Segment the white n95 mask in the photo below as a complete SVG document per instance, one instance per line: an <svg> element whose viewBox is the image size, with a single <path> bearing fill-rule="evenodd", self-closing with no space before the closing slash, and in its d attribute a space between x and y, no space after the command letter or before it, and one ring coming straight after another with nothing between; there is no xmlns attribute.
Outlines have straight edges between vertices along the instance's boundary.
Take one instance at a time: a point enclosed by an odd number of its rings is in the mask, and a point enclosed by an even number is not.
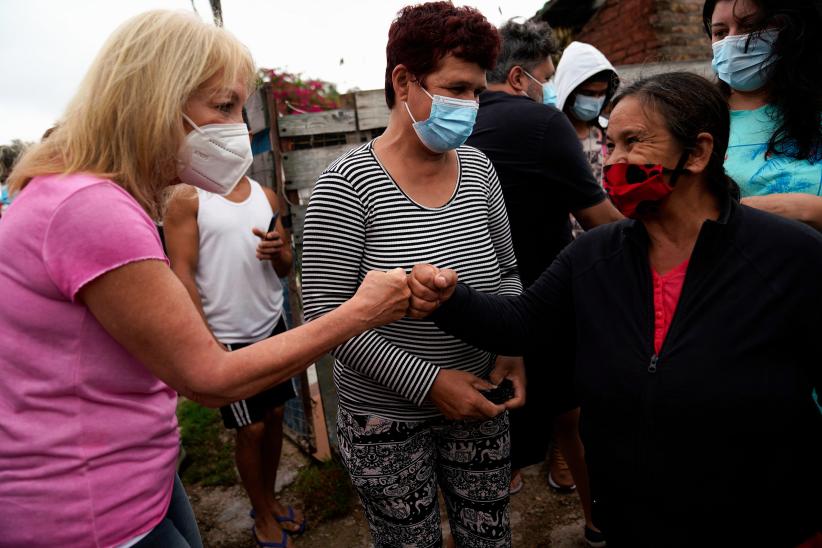
<svg viewBox="0 0 822 548"><path fill-rule="evenodd" d="M211 124L199 127L184 113L183 118L194 128L187 136L177 156L178 162L178 176L182 182L222 196L229 194L245 174L253 160L247 126L243 123L227 124Z"/></svg>

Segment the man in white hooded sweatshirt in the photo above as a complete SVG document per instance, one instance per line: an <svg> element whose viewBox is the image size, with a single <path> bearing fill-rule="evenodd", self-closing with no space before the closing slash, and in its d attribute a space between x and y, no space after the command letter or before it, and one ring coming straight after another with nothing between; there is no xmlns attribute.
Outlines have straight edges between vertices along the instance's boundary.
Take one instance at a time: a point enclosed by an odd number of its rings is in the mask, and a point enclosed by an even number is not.
<svg viewBox="0 0 822 548"><path fill-rule="evenodd" d="M474 130L467 144L478 148L488 156L498 174L505 199L520 276L525 287L533 283L572 239L569 212L587 228L621 219L621 215L612 205L592 173L573 128L566 117L549 103L553 99L548 81L555 72L551 54L558 52L549 26L543 23L509 21L500 29L501 49L495 69L486 74L488 88L479 96L480 105ZM511 413L512 494L523 485L518 469L544 460L550 435L551 419L556 418L556 443L552 452L552 463L569 461L565 468L552 466L547 481L556 489L573 490L575 481L586 516L585 540L592 546L603 546L604 542L591 520L591 507L582 447L578 432L578 403L573 388L573 356L558 355L552 348L524 357L528 378L526 405ZM573 326L567 325L567 332L555 333L554 337L573 337ZM568 476L568 465L574 477L563 480L554 468Z"/></svg>
<svg viewBox="0 0 822 548"><path fill-rule="evenodd" d="M554 77L554 84L557 96L556 107L566 115L576 131L596 180L601 182L605 155L604 134L601 117L602 112L616 92L619 82L618 74L605 55L592 45L574 41L566 47L558 64Z"/></svg>

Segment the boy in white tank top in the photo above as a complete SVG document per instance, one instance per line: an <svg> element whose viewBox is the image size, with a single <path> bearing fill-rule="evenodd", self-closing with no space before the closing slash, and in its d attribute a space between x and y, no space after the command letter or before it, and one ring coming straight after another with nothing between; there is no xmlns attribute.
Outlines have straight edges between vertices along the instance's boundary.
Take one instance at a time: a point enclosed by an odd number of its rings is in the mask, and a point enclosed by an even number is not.
<svg viewBox="0 0 822 548"><path fill-rule="evenodd" d="M290 240L278 217L274 230L267 232L273 213L279 209L277 194L253 180L244 177L226 197L189 187L180 189L171 200L164 222L168 253L172 268L184 284L218 342L230 350L235 350L285 330L282 307L283 295L279 278L289 274L293 259ZM220 409L226 428L236 429L236 463L253 508L255 541L287 545L287 535L302 532L306 526L303 516L292 508L284 506L274 498L274 487L282 443L283 403L295 395L291 382L287 381L255 396Z"/></svg>

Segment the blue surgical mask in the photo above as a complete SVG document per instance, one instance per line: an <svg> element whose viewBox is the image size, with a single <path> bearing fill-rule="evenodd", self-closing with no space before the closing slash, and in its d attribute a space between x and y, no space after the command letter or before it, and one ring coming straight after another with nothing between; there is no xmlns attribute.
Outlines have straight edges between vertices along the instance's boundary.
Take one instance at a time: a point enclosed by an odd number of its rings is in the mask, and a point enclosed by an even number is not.
<svg viewBox="0 0 822 548"><path fill-rule="evenodd" d="M572 109L571 110L575 117L581 121L590 122L598 117L605 103L606 97L593 97L577 93Z"/></svg>
<svg viewBox="0 0 822 548"><path fill-rule="evenodd" d="M416 122L406 102L405 105L406 109L413 122L413 126L421 142L433 152L440 153L455 149L462 145L472 133L479 106L477 101L460 99L430 94L420 85L421 89L432 99L432 106L428 119Z"/></svg>
<svg viewBox="0 0 822 548"><path fill-rule="evenodd" d="M758 90L766 84L770 75L769 67L775 60L772 51L772 46L778 36L778 29L768 29L751 37L751 34L728 36L712 45L713 53L712 67L719 79L728 84L732 89L747 92Z"/></svg>
<svg viewBox="0 0 822 548"><path fill-rule="evenodd" d="M557 100L557 94L552 83L548 82L542 83L526 71L523 68L523 73L529 78L542 87L542 103L546 105L556 106Z"/></svg>

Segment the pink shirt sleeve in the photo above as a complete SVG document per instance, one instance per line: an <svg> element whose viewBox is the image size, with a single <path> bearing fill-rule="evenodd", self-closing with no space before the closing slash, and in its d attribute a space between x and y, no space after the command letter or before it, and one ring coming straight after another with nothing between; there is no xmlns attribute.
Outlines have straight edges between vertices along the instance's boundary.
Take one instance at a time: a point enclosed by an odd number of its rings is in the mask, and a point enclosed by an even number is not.
<svg viewBox="0 0 822 548"><path fill-rule="evenodd" d="M42 255L49 275L59 291L72 301L83 286L103 274L131 262L149 259L167 261L163 251L157 228L139 204L122 188L110 181L102 181L77 191L64 200L55 210L44 235Z"/></svg>

